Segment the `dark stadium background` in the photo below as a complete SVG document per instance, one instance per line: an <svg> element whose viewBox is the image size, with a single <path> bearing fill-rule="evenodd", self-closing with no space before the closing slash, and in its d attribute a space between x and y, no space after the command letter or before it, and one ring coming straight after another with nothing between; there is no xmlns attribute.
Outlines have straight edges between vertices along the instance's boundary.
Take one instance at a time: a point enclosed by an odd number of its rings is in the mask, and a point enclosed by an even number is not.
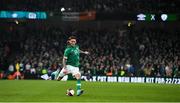
<svg viewBox="0 0 180 103"><path fill-rule="evenodd" d="M40 16L39 18L33 17L33 19L27 16L21 18L1 15L0 16L0 79L15 79L14 74L16 71L17 62L19 66L21 75L19 79L41 79L40 76L47 73L49 75L58 68L61 68L61 64L63 53L66 43L66 39L71 35L75 35L78 39L78 43L82 49L90 52L90 55L81 55L81 64L80 69L83 75L90 77L95 76L111 76L134 77L173 77L178 78L180 75L180 30L179 18L180 4L179 0L52 0L0 0L0 12L3 11L12 15L18 11L25 12L46 12L46 17ZM139 21L137 17L140 13L148 17L143 20ZM168 19L164 20L161 18L162 14L168 15ZM155 19L151 20L151 15L155 15Z"/></svg>

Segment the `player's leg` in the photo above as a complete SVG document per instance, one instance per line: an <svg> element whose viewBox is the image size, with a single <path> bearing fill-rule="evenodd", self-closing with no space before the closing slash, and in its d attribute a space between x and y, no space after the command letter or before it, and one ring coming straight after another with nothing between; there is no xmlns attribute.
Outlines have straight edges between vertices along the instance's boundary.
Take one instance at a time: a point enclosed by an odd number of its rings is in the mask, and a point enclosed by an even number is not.
<svg viewBox="0 0 180 103"><path fill-rule="evenodd" d="M52 73L51 76L54 75L54 79L56 80L60 72L60 68L56 68L58 69Z"/></svg>
<svg viewBox="0 0 180 103"><path fill-rule="evenodd" d="M66 67L69 67L71 71L70 71L72 74L77 80L76 86L77 88L77 96L80 96L83 92L83 90L81 90L81 73L79 72L79 68L78 67L68 66Z"/></svg>
<svg viewBox="0 0 180 103"><path fill-rule="evenodd" d="M76 86L77 88L77 96L81 96L79 95L83 94L83 90L81 88L81 75L82 74L78 73L74 75L77 80Z"/></svg>
<svg viewBox="0 0 180 103"><path fill-rule="evenodd" d="M67 70L63 68L58 75L56 79L56 80L60 81L67 73L68 75L68 71Z"/></svg>

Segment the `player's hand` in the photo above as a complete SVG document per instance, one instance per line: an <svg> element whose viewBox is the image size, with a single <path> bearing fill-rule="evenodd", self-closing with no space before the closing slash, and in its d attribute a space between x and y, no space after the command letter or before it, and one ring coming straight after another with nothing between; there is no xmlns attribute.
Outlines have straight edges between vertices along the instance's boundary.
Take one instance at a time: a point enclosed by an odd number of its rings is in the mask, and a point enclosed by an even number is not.
<svg viewBox="0 0 180 103"><path fill-rule="evenodd" d="M88 55L90 53L86 51L84 53Z"/></svg>

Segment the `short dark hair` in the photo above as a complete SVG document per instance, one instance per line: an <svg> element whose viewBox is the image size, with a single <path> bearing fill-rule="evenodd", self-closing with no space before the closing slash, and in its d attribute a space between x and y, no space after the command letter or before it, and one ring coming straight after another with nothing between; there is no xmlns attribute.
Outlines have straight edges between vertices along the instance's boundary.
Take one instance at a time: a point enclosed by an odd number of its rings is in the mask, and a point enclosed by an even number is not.
<svg viewBox="0 0 180 103"><path fill-rule="evenodd" d="M75 39L77 38L74 36L70 36L68 39L68 40Z"/></svg>

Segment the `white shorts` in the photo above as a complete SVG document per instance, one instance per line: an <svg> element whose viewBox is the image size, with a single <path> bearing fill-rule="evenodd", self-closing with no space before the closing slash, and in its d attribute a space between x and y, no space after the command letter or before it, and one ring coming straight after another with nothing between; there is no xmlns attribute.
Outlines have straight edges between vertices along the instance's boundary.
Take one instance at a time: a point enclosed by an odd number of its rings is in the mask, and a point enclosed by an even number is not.
<svg viewBox="0 0 180 103"><path fill-rule="evenodd" d="M75 67L70 65L66 65L66 69L63 68L60 73L60 74L64 74L65 75L71 73L73 76L77 74L80 74L79 69L79 67Z"/></svg>

